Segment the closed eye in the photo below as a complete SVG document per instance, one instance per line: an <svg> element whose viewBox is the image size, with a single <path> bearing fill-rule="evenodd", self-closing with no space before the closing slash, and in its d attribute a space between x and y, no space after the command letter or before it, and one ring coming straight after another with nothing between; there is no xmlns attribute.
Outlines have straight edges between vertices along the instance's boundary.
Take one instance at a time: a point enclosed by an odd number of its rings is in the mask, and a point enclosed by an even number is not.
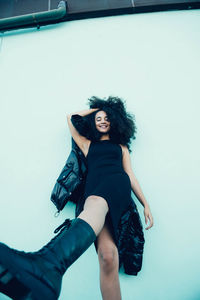
<svg viewBox="0 0 200 300"><path fill-rule="evenodd" d="M109 120L106 116L104 120L108 122L109 122ZM99 117L95 120L100 121L101 121L101 118Z"/></svg>

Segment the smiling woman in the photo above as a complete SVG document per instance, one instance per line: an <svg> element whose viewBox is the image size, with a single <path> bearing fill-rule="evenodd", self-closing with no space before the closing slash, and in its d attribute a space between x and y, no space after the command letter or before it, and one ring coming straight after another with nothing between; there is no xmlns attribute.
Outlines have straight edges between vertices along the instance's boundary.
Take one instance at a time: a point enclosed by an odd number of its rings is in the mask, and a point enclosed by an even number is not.
<svg viewBox="0 0 200 300"><path fill-rule="evenodd" d="M100 267L100 283L103 300L110 299L121 300L121 295L118 272L120 266L125 263L127 274L137 275L130 265L137 265L140 259L140 269L142 260L140 255L129 260L128 254L135 251L131 247L130 241L133 237L127 232L129 242L126 241L124 246L128 253L123 252L120 243L119 226L121 219L125 212L129 211L130 207L133 202L131 196L131 189L144 207L145 222L150 224L146 229L153 227L153 218L151 214L150 209L132 169L129 152L131 140L135 138L136 127L134 121L134 117L126 111L124 101L117 97L110 97L106 100L95 97L89 99L90 109L73 114L68 115L68 124L73 138L84 154L86 158L88 171L86 176L84 194L78 206L79 213L77 217L82 219L88 223L94 230L97 236L96 240L94 241L96 250L98 254ZM138 220L138 224L131 225L133 220L129 220L129 226L134 231L137 227L140 233L138 239L139 243L134 245L135 249L144 242L139 216L133 218ZM98 205L102 205L104 208L101 213L97 209ZM121 230L125 230L125 221ZM140 249L141 253L144 249ZM124 261L128 261L128 265Z"/></svg>
<svg viewBox="0 0 200 300"><path fill-rule="evenodd" d="M103 300L121 300L121 294L118 270L123 263L125 272L130 275L137 275L141 268L144 239L140 218L131 196L131 189L143 206L146 224L150 222L146 229L153 227L153 220L150 209L137 180L132 171L129 150L131 141L134 137L135 129L133 118L126 111L123 101L116 97L109 97L106 101L93 96L89 101L90 109L82 111L74 115L68 114L67 119L72 137L85 157L87 168L84 185L84 189L78 202L79 214L76 213L76 218L59 226L60 232L50 242L37 252L26 253L12 249L4 244L0 244L0 291L16 299L26 300L30 299L39 300L43 299L54 300L58 299L61 289L62 277L67 269L87 250L90 245L94 242L100 265L100 286ZM77 125L84 124L78 129L74 124L74 117L78 121Z"/></svg>

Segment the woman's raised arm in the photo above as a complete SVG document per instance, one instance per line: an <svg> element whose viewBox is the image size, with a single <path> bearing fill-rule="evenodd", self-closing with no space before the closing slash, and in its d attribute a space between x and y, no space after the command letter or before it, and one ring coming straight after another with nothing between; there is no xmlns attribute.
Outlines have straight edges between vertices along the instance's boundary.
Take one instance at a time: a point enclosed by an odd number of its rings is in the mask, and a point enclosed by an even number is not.
<svg viewBox="0 0 200 300"><path fill-rule="evenodd" d="M79 134L79 133L76 129L72 123L71 119L72 115L79 115L83 117L89 114L90 114L95 111L99 109L97 108L93 109L89 109L80 111L75 113L69 114L67 114L67 120L69 128L69 129L74 140L79 147L85 155L87 154L90 142L87 138Z"/></svg>

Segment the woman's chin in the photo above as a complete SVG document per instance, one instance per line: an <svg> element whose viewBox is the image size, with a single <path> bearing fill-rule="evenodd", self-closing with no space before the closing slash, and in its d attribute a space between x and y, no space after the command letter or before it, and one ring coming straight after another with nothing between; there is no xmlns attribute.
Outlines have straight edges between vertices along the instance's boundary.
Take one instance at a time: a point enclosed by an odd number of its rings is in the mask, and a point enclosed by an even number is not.
<svg viewBox="0 0 200 300"><path fill-rule="evenodd" d="M99 131L98 129L99 133L104 134L108 134L108 132L109 130L104 131L100 130Z"/></svg>

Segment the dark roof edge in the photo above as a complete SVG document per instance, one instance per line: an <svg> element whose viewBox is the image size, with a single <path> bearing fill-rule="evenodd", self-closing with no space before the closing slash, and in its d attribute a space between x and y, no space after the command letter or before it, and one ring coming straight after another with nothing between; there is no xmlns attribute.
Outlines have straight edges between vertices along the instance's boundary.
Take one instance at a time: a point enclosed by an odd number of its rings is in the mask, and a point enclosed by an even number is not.
<svg viewBox="0 0 200 300"><path fill-rule="evenodd" d="M126 2L126 7L113 7L109 9L104 9L102 4L102 8L95 9L95 5L93 5L93 11L90 7L87 11L87 6L81 8L81 11L75 10L70 5L70 1L72 2L74 0L68 1L60 1L58 8L54 10L46 12L39 13L10 18L0 20L0 32L4 32L12 30L37 27L49 25L67 21L101 17L141 13L154 12L176 10L200 9L200 0L188 1L183 0L183 3L179 0L175 3L169 3L173 0L165 1L157 0L153 0L134 1ZM94 4L96 0L93 0L93 4ZM145 5L145 1L149 5Z"/></svg>

